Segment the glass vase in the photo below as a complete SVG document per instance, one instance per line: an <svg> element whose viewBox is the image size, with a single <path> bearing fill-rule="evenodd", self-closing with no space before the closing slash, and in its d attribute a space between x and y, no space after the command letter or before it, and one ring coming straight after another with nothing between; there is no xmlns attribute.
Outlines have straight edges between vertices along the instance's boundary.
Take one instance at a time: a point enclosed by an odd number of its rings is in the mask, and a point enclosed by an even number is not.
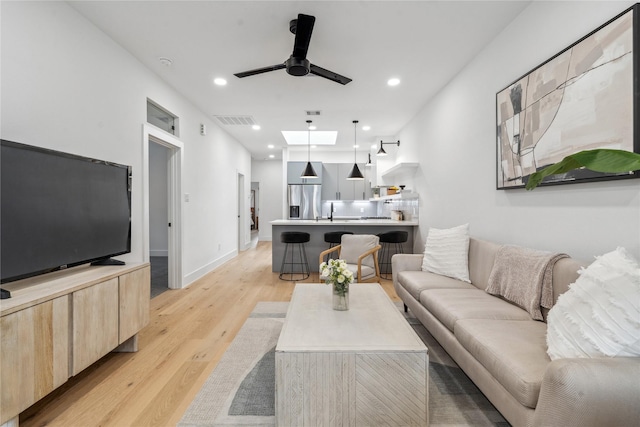
<svg viewBox="0 0 640 427"><path fill-rule="evenodd" d="M332 283L333 291L333 310L344 311L349 310L349 283L338 284L340 283Z"/></svg>

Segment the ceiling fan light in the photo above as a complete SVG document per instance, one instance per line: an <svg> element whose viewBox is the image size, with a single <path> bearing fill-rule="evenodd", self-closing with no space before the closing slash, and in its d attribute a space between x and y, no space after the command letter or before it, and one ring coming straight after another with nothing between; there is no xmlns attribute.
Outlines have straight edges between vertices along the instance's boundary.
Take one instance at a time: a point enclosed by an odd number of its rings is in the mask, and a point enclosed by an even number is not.
<svg viewBox="0 0 640 427"><path fill-rule="evenodd" d="M357 164L354 164L354 165L348 176L345 178L348 180L363 180L364 176L360 170Z"/></svg>
<svg viewBox="0 0 640 427"><path fill-rule="evenodd" d="M318 178L318 177L311 163L309 162L308 162L305 169L302 174L300 178Z"/></svg>

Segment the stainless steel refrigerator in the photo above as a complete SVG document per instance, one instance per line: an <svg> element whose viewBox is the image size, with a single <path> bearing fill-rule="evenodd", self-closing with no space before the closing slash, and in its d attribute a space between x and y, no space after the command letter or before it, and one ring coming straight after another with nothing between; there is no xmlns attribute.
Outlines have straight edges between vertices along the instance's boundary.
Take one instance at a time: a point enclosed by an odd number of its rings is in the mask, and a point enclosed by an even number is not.
<svg viewBox="0 0 640 427"><path fill-rule="evenodd" d="M321 216L321 185L288 185L288 191L289 219L314 219Z"/></svg>

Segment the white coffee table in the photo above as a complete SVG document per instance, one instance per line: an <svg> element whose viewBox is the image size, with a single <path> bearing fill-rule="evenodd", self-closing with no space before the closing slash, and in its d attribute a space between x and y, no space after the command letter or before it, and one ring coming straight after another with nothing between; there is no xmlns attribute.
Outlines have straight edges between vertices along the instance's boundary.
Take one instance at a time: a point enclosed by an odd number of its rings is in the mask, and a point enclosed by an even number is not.
<svg viewBox="0 0 640 427"><path fill-rule="evenodd" d="M276 350L276 424L280 426L305 426L328 425L358 426L397 425L428 425L428 350L378 283L350 285L350 310L335 312L332 308L332 295L330 286L323 284L298 283L295 288Z"/></svg>

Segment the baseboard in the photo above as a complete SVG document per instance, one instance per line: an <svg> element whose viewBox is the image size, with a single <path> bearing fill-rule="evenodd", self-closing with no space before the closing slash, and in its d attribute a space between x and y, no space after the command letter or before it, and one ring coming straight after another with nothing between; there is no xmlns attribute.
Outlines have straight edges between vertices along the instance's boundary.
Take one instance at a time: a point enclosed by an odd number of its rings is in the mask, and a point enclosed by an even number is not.
<svg viewBox="0 0 640 427"><path fill-rule="evenodd" d="M195 281L199 279L235 257L238 255L238 250L234 250L207 264L188 274L184 278L184 287L188 286Z"/></svg>
<svg viewBox="0 0 640 427"><path fill-rule="evenodd" d="M149 253L150 256L155 257L153 256L164 257L168 257L168 250L150 250Z"/></svg>

